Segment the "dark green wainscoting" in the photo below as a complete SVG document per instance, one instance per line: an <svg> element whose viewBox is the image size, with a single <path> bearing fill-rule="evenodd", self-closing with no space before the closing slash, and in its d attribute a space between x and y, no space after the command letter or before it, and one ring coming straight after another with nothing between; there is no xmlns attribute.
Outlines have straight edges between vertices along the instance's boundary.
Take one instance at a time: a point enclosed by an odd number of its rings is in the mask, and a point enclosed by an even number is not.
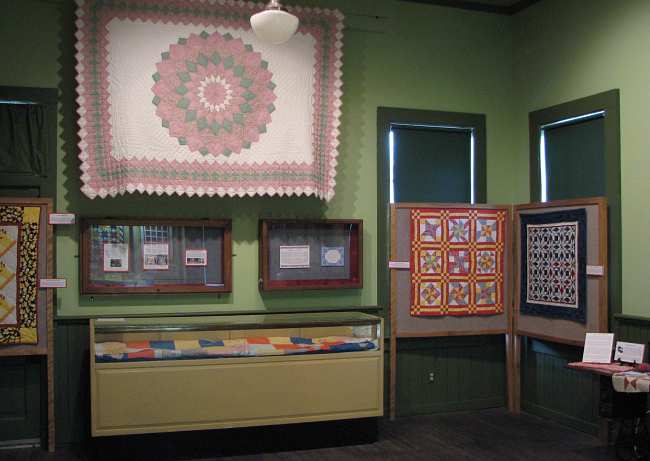
<svg viewBox="0 0 650 461"><path fill-rule="evenodd" d="M562 424L593 434L598 434L599 379L587 373L566 369L566 363L582 360L582 348L561 345L535 340L523 338L522 351L522 410L555 420ZM650 319L646 318L614 314L612 330L615 334L617 340L649 344L650 340Z"/></svg>
<svg viewBox="0 0 650 461"><path fill-rule="evenodd" d="M506 399L506 382L505 341L502 335L480 336L420 339L400 339L398 343L396 407L398 416L402 416L505 406ZM433 373L433 381L428 377Z"/></svg>
<svg viewBox="0 0 650 461"><path fill-rule="evenodd" d="M83 443L90 438L89 374L88 353L89 349L88 320L55 321L55 398L56 440L57 446ZM45 361L43 357L0 358L0 393L3 397L0 401L0 444L21 441L32 443L45 439L47 428L47 396Z"/></svg>
<svg viewBox="0 0 650 461"><path fill-rule="evenodd" d="M82 444L89 440L90 434L90 389L89 354L89 337L88 320L56 320L55 325L55 399L56 433L57 445Z"/></svg>
<svg viewBox="0 0 650 461"><path fill-rule="evenodd" d="M614 320L616 339L622 341L648 344L650 341L650 318L639 317L616 314ZM650 352L646 352L646 361L650 360Z"/></svg>
<svg viewBox="0 0 650 461"><path fill-rule="evenodd" d="M40 397L46 394L40 376L46 376L44 360L40 357L12 357L0 359L0 398L0 443L9 440L18 440L28 443L37 442L41 435L41 420L46 421L46 404Z"/></svg>
<svg viewBox="0 0 650 461"><path fill-rule="evenodd" d="M557 344L522 337L521 388L521 398L522 410L536 415L554 420L561 424L596 435L599 428L598 412L599 392L599 380L591 374L566 368L567 363L582 360L582 348Z"/></svg>

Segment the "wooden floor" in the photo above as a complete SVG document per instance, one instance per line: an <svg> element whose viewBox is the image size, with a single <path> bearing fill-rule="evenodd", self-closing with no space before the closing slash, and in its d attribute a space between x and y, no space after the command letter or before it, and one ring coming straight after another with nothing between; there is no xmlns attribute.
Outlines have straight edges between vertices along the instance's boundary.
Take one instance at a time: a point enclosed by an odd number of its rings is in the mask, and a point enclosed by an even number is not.
<svg viewBox="0 0 650 461"><path fill-rule="evenodd" d="M394 421L382 420L379 424L379 439L376 443L303 450L297 450L260 453L258 441L250 431L210 431L181 434L163 434L106 440L71 449L60 449L52 456L39 449L22 449L0 450L0 460L13 461L77 460L155 460L159 461L220 459L237 461L258 460L270 461L327 460L337 461L350 460L428 460L457 460L488 461L495 460L549 461L616 460L611 450L601 446L596 438L530 415L510 416L503 408L476 412L403 418ZM291 440L290 432L284 434L285 440L275 440L285 448L300 444L300 440ZM242 438L233 445L239 448L225 449L220 437L225 434L229 439ZM256 434L271 434L261 443L266 447L276 434L270 429ZM324 438L321 445L328 445Z"/></svg>

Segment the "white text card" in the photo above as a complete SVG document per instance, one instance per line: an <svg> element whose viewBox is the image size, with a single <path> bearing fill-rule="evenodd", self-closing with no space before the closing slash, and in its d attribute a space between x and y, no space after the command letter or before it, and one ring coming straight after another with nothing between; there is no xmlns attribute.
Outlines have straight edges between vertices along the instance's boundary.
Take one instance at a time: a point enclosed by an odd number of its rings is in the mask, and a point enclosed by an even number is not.
<svg viewBox="0 0 650 461"><path fill-rule="evenodd" d="M48 223L51 225L71 225L75 223L75 214L71 213L50 213L49 216Z"/></svg>
<svg viewBox="0 0 650 461"><path fill-rule="evenodd" d="M614 343L614 333L586 333L585 343L582 362L591 363L611 363L612 351Z"/></svg>
<svg viewBox="0 0 650 461"><path fill-rule="evenodd" d="M40 283L39 284L40 288L67 288L67 279L62 278L60 279L40 279Z"/></svg>
<svg viewBox="0 0 650 461"><path fill-rule="evenodd" d="M310 249L309 245L296 245L294 246L280 246L280 269L303 268L310 268Z"/></svg>
<svg viewBox="0 0 650 461"><path fill-rule="evenodd" d="M410 262L408 261L389 261L389 268L392 269L410 269Z"/></svg>
<svg viewBox="0 0 650 461"><path fill-rule="evenodd" d="M644 355L645 351L645 345L643 344L624 342L618 341L616 344L614 360L629 363L637 364L643 362Z"/></svg>
<svg viewBox="0 0 650 461"><path fill-rule="evenodd" d="M586 267L586 271L587 275L598 276L603 276L604 274L604 268L603 266L591 265L587 265Z"/></svg>

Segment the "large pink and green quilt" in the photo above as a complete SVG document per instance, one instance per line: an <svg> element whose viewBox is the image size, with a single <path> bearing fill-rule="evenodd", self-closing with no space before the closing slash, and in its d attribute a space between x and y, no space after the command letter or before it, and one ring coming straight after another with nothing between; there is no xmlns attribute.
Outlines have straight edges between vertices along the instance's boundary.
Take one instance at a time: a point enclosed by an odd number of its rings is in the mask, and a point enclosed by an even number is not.
<svg viewBox="0 0 650 461"><path fill-rule="evenodd" d="M293 12L300 17L300 30L288 43L278 46L260 42L250 28L249 17L265 7L260 3L226 0L77 0L77 82L82 190L90 198L136 193L200 196L311 195L328 200L334 196L340 117L343 16L336 10L294 7Z"/></svg>
<svg viewBox="0 0 650 461"><path fill-rule="evenodd" d="M504 263L506 210L493 209L458 208L413 208L411 212L411 301L410 312L412 316L445 316L487 315L503 313L504 308Z"/></svg>

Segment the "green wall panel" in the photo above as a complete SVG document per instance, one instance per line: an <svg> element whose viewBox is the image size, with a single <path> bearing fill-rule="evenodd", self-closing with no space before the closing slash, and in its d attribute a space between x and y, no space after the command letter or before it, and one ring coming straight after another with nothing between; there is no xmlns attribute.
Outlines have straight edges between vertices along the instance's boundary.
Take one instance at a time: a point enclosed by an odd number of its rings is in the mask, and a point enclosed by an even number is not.
<svg viewBox="0 0 650 461"><path fill-rule="evenodd" d="M614 320L615 324L613 330L616 336L616 340L639 343L650 344L650 319L645 318L621 315L617 315ZM650 352L646 352L646 362L650 360Z"/></svg>
<svg viewBox="0 0 650 461"><path fill-rule="evenodd" d="M19 357L15 358L0 358L0 404L0 442L10 440L36 440L41 436L42 423L48 420L43 413L46 404L42 401L45 394L42 388L42 381L40 377L43 366L42 360L36 357Z"/></svg>
<svg viewBox="0 0 650 461"><path fill-rule="evenodd" d="M76 321L55 321L55 409L57 445L79 444L88 440L90 436L90 382L89 359L89 334L88 321L84 320Z"/></svg>
<svg viewBox="0 0 650 461"><path fill-rule="evenodd" d="M397 415L402 416L495 407L505 405L505 374L505 341L503 335L494 336L422 339L401 339L398 343L397 386ZM433 373L433 381L428 377Z"/></svg>
<svg viewBox="0 0 650 461"><path fill-rule="evenodd" d="M566 363L582 360L582 349L574 347L523 338L521 371L522 405L523 410L544 417L550 418L580 431L597 434L599 426L598 420L599 380L593 374L567 369Z"/></svg>

